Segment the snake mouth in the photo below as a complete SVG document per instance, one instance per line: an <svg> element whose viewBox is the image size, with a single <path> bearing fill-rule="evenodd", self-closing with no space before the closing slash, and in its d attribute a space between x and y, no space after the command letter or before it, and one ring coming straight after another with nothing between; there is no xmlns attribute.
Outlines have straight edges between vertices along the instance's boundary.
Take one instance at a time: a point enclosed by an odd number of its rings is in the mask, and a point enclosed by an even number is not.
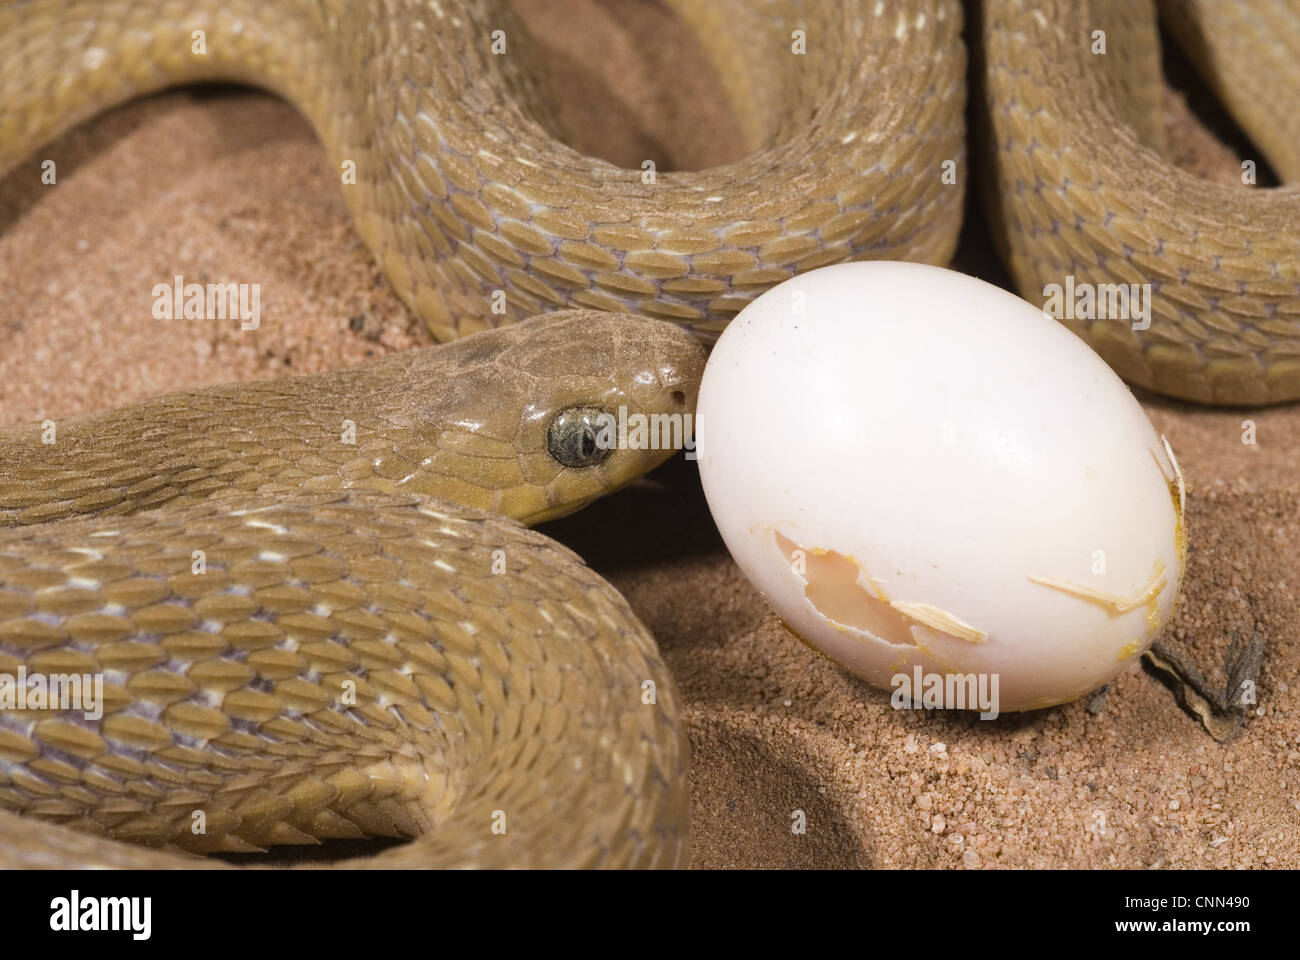
<svg viewBox="0 0 1300 960"><path fill-rule="evenodd" d="M545 508L518 518L521 523L530 527L557 520L562 519L582 509L613 490L597 493L585 498L560 505Z"/></svg>
<svg viewBox="0 0 1300 960"><path fill-rule="evenodd" d="M599 499L615 493L639 480L646 474L669 459L676 451L672 449L658 450L621 450L614 452L611 458L618 457L622 462L620 468L611 474L602 468L567 469L552 483L546 506L516 517L523 525L532 526L563 518L575 513ZM587 487L595 485L595 489L579 493L574 490L580 484Z"/></svg>

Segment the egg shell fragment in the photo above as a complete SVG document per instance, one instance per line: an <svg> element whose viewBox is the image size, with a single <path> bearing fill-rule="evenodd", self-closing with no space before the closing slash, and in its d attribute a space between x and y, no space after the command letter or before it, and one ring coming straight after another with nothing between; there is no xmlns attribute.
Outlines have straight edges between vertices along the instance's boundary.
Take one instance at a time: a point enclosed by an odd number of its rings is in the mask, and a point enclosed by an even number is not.
<svg viewBox="0 0 1300 960"><path fill-rule="evenodd" d="M1185 564L1182 479L1172 453L1126 386L1082 340L1031 304L995 286L954 271L917 264L879 261L834 265L790 279L757 298L729 324L712 351L700 392L695 429L703 487L717 525L739 567L797 636L875 686L892 690L900 673L995 675L1001 712L1034 709L1070 701L1105 683L1148 648L1172 611Z"/></svg>

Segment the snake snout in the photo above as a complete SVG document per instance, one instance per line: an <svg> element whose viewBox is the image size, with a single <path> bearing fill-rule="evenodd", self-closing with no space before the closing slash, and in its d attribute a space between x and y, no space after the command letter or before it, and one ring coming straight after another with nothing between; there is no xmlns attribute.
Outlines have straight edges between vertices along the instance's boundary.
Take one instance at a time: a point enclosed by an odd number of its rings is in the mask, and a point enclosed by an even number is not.
<svg viewBox="0 0 1300 960"><path fill-rule="evenodd" d="M532 321L527 353L528 398L519 421L518 448L527 451L533 493L519 495L520 503L535 500L531 508L513 514L530 524L560 517L631 482L679 452L694 450L693 415L707 354L702 344L687 330L666 321L593 311L565 311Z"/></svg>

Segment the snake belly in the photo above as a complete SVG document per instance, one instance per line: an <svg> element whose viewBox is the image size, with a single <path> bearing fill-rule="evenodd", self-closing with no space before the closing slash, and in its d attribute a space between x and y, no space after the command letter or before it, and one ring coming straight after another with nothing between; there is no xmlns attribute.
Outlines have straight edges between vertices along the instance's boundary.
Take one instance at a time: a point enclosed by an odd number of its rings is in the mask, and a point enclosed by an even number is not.
<svg viewBox="0 0 1300 960"><path fill-rule="evenodd" d="M498 511L531 520L560 515L630 481L672 454L672 449L567 449L553 426L567 410L673 417L692 411L705 354L697 339L674 325L642 318L572 310L330 374L188 391L54 424L0 431L0 676L103 678L100 706L19 702L0 710L0 809L0 866L186 866L182 853L234 852L363 835L420 838L353 866L672 866L682 857L687 827L686 741L676 692L652 637L616 591L567 550Z"/></svg>

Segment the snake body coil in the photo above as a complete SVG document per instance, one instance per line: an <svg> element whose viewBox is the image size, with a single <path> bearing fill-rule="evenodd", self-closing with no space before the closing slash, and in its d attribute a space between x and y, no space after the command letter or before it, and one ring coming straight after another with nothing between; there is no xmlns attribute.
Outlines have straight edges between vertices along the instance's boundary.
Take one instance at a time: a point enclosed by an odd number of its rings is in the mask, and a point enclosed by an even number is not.
<svg viewBox="0 0 1300 960"><path fill-rule="evenodd" d="M961 185L943 184L935 158L963 162L964 53L959 6L951 0L889 5L878 14L865 2L673 3L675 10L698 31L729 85L755 153L739 162L704 171L660 173L654 180L568 149L556 138L530 44L505 3L486 0L231 0L182 4L166 0L44 0L9 2L0 6L0 170L71 124L126 98L175 84L214 79L248 82L278 92L300 108L316 128L335 169L355 169L355 182L344 189L358 228L398 293L442 341L495 323L490 296L504 290L509 320L568 306L624 311L676 320L709 337L760 291L801 270L863 256L945 263L955 248L963 196ZM792 32L799 28L815 39L814 55L792 54Z"/></svg>
<svg viewBox="0 0 1300 960"><path fill-rule="evenodd" d="M565 549L492 510L527 521L558 516L628 482L672 454L672 449L584 450L553 427L567 410L672 418L692 410L705 352L695 338L669 323L612 314L572 310L334 373L185 392L59 423L49 444L36 426L0 432L0 565L0 676L103 677L103 701L61 710L16 701L0 711L0 805L29 819L0 814L0 865L185 865L174 853L137 851L87 834L192 852L231 852L365 835L422 837L367 863L394 866L674 865L682 855L686 826L685 740L673 686L651 637L620 595Z"/></svg>
<svg viewBox="0 0 1300 960"><path fill-rule="evenodd" d="M1162 87L1155 4L1122 0L989 0L984 7L985 85L992 139L993 188L988 192L995 228L1021 296L1041 304L1045 286L1074 280L1100 290L1119 284L1149 284L1149 328L1130 316L1060 317L1127 380L1161 392L1201 402L1257 404L1300 398L1300 187L1262 188L1240 184L1240 168L1229 170L1236 186L1207 181L1176 167L1162 155L1166 138L1161 113ZM1294 104L1300 93L1300 7L1286 0L1170 0L1161 6L1172 31L1283 180L1300 175L1300 120Z"/></svg>

